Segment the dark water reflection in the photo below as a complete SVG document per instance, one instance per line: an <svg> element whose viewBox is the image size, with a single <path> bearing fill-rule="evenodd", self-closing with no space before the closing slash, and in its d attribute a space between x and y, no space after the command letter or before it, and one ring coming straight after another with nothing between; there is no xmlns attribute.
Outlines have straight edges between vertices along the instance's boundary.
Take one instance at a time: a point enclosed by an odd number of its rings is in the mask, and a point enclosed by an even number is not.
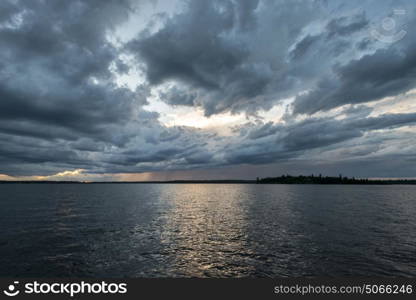
<svg viewBox="0 0 416 300"><path fill-rule="evenodd" d="M243 277L314 276L318 275L337 276L344 275L416 276L416 186L330 186L308 185L200 185L196 184L156 185L147 184L91 185L0 185L0 276L50 276L159 277Z"/></svg>

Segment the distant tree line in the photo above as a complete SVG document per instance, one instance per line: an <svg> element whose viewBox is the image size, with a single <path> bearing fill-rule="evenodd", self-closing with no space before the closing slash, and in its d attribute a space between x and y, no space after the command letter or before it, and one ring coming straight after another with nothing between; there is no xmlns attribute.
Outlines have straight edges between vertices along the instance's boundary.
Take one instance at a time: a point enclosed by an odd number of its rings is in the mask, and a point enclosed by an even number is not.
<svg viewBox="0 0 416 300"><path fill-rule="evenodd" d="M416 184L416 179L362 179L353 177L351 178L341 176L335 177L323 176L320 174L316 176L312 174L309 176L298 175L300 176L283 175L279 177L258 178L255 180L235 180L231 179L225 180L184 180L162 181L137 181L133 182L131 181L101 182L97 181L93 182L71 181L0 181L0 184L150 184L167 184L165 183L174 184L251 184L255 183L262 184L368 184L386 185L389 184Z"/></svg>
<svg viewBox="0 0 416 300"><path fill-rule="evenodd" d="M337 177L323 176L320 174L317 176L313 175L307 176L300 175L298 176L284 175L277 177L257 178L256 182L259 184L367 184L365 185L372 184L416 184L416 180L402 179L370 179L364 178L366 179L352 177L352 178L347 177L343 177L341 174Z"/></svg>

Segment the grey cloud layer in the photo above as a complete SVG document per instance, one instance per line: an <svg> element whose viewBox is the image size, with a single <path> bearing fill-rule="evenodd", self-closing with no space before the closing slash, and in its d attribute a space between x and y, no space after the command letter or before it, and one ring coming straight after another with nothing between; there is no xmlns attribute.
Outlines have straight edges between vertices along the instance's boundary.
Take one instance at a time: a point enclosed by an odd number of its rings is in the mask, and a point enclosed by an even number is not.
<svg viewBox="0 0 416 300"><path fill-rule="evenodd" d="M184 84L190 89L197 89L193 94L193 99L185 98L180 103L177 95L165 95L167 103L179 105L203 106L206 116L229 110L234 112L239 111L257 110L261 108L270 108L272 99L291 95L298 81L289 73L293 70L289 63L284 62L286 52L303 28L314 16L318 16L321 5L313 2L285 1L190 1L188 10L166 21L165 26L157 32L130 42L127 47L133 53L137 55L139 61L144 61L147 67L147 76L150 83L155 85L171 80Z"/></svg>
<svg viewBox="0 0 416 300"><path fill-rule="evenodd" d="M367 102L407 91L414 87L414 32L409 30L406 39L396 45L386 48L369 33L383 22L377 15L388 17L394 9L385 2L364 1L358 2L350 9L345 1L286 1L250 1L250 6L244 1L191 1L189 7L183 12L167 20L162 28L154 33L150 33L130 42L127 47L147 68L147 76L151 84L156 85L171 81L186 87L180 91L174 90L160 96L163 100L172 105L201 106L207 116L226 111L251 113L260 109L268 108L285 97L297 96L294 108L295 113L311 114L321 110L326 110L347 104ZM407 8L407 19L414 19L414 4L405 0L402 5ZM308 95L297 95L306 90ZM413 21L406 25L412 27Z"/></svg>
<svg viewBox="0 0 416 300"><path fill-rule="evenodd" d="M263 164L314 159L324 153L352 161L366 155L397 156L400 161L414 158L412 145L399 148L412 133L403 130L415 124L415 113L391 113L371 117L372 108L363 103L401 94L415 88L416 64L414 34L410 29L405 39L393 45L385 45L371 38L368 31L392 10L387 2L361 1L273 1L225 0L184 2L184 10L165 20L157 31L146 30L119 48L107 39L142 7L140 1L7 1L0 1L0 174L19 175L45 175L73 169L84 169L90 173L129 173L149 171L203 169L242 164ZM237 126L232 137L224 137L210 131L187 127L167 127L160 122L158 113L145 110L151 90L162 86L159 97L168 104L202 108L206 116L227 112L255 115L260 109L269 109L289 96L295 99L281 123L258 121ZM120 57L126 54L134 55L137 64L144 67L147 81L135 90L115 85L116 73L127 74L130 67ZM312 115L347 105L337 117ZM402 1L412 25L414 6L410 1Z"/></svg>

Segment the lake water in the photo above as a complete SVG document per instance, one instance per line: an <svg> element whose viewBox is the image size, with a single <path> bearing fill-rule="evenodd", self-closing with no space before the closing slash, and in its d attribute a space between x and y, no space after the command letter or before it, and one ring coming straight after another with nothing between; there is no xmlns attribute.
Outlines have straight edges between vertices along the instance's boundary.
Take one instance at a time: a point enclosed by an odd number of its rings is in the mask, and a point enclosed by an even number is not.
<svg viewBox="0 0 416 300"><path fill-rule="evenodd" d="M230 184L1 184L0 192L0 276L83 277L267 277L293 276L416 276L416 186L278 185Z"/></svg>

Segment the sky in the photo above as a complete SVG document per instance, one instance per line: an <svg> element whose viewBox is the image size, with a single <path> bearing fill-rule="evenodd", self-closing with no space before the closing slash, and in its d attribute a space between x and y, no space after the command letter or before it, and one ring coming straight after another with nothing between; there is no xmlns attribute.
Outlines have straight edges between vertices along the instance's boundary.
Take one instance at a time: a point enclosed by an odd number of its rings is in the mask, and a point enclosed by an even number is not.
<svg viewBox="0 0 416 300"><path fill-rule="evenodd" d="M49 0L39 1L1 0L0 5L0 180L70 180L93 181L203 179L254 179L258 177L307 174L339 175L375 178L415 178L416 171L416 2L412 0L286 0L161 0L157 1L139 0Z"/></svg>

